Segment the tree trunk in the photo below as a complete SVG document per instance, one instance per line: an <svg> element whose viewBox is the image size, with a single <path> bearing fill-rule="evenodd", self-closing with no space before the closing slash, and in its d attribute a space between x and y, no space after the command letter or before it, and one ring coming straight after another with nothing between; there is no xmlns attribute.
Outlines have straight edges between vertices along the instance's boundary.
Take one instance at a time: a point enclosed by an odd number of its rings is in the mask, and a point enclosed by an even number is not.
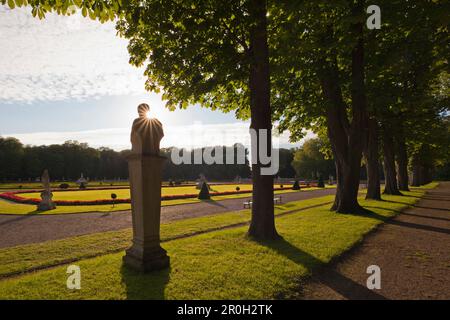
<svg viewBox="0 0 450 320"><path fill-rule="evenodd" d="M359 212L361 208L357 200L359 184L360 165L362 154L362 143L360 150L358 144L348 142L355 142L355 135L354 135L345 113L345 105L342 96L341 90L337 80L337 67L333 64L326 74L321 75L321 81L324 94L329 102L326 115L327 119L328 136L330 140L336 167L336 180L337 186L335 200L331 210L344 213L352 213ZM349 135L353 136L351 139Z"/></svg>
<svg viewBox="0 0 450 320"><path fill-rule="evenodd" d="M331 59L325 59L321 63L322 68L319 73L322 89L328 104L326 112L328 135L331 143L337 171L337 187L335 200L331 209L343 213L359 213L362 209L357 200L358 195L360 171L364 139L367 129L367 112L366 107L367 103L365 89L364 68L363 24L359 21L351 25L351 33L357 40L356 44L352 51L351 100L351 124L349 121L339 81L338 69L336 56L332 56ZM352 14L356 17L363 13L363 1L359 1L352 9Z"/></svg>
<svg viewBox="0 0 450 320"><path fill-rule="evenodd" d="M421 168L418 157L417 153L414 153L412 157L412 180L411 185L417 187L421 185Z"/></svg>
<svg viewBox="0 0 450 320"><path fill-rule="evenodd" d="M428 145L424 144L420 148L417 152L412 155L412 186L420 186L432 182L433 170L433 164L430 160L429 153L430 153Z"/></svg>
<svg viewBox="0 0 450 320"><path fill-rule="evenodd" d="M408 160L406 146L404 137L402 133L400 133L397 138L397 154L398 176L398 184L399 190L404 191L409 191L409 186L408 188L409 183L408 172Z"/></svg>
<svg viewBox="0 0 450 320"><path fill-rule="evenodd" d="M257 152L256 156L257 162L252 164L253 191L252 194L252 216L249 230L248 232L250 236L260 239L272 239L278 237L275 226L273 197L274 199L273 180L273 175L262 175L260 170L262 166L259 155L260 144L259 129L265 129L268 131L267 140L262 142L267 144L267 150L271 150L272 143L271 138L271 126L270 85L269 62L269 54L267 34L267 10L265 1L257 0L252 0L249 7L250 19L255 22L250 32L250 50L251 56L249 86L250 92L251 123L250 128L254 129L257 133L256 138L252 136L253 151Z"/></svg>
<svg viewBox="0 0 450 320"><path fill-rule="evenodd" d="M383 148L384 158L385 180L385 188L383 193L386 194L397 195L401 195L401 194L398 188L396 176L395 160L394 151L394 143L393 138L391 134L385 126L383 129Z"/></svg>
<svg viewBox="0 0 450 320"><path fill-rule="evenodd" d="M417 187L421 185L420 182L420 176L419 178L420 172L420 166L417 164L413 164L412 167L412 181L411 185Z"/></svg>
<svg viewBox="0 0 450 320"><path fill-rule="evenodd" d="M370 118L368 121L368 130L366 147L364 152L366 161L367 170L368 186L366 195L366 199L381 200L380 182L379 161L379 151L378 130L378 126L377 122L375 118Z"/></svg>
<svg viewBox="0 0 450 320"><path fill-rule="evenodd" d="M336 162L336 170L340 172L337 175L337 186L335 200L331 210L341 213L359 213L362 209L358 202L357 198L359 189L359 181L361 156L358 158L350 159L350 163L348 164L342 159L338 159Z"/></svg>
<svg viewBox="0 0 450 320"><path fill-rule="evenodd" d="M332 211L336 211L338 207L339 203L339 199L340 197L338 194L344 189L343 186L343 181L342 170L338 161L337 160L337 156L335 151L333 147L333 143L331 143L331 144L333 151L333 155L335 164L336 178L336 193L335 197L334 202L331 208Z"/></svg>
<svg viewBox="0 0 450 320"><path fill-rule="evenodd" d="M425 165L423 168L424 173L423 174L423 181L422 185L425 184L431 183L432 181L432 174L433 168L428 165Z"/></svg>

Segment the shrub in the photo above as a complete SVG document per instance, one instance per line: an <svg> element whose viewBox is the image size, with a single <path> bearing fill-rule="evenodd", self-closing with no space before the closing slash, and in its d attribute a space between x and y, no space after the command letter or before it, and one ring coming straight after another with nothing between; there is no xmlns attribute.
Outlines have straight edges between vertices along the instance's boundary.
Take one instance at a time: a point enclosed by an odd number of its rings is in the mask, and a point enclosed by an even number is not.
<svg viewBox="0 0 450 320"><path fill-rule="evenodd" d="M209 188L206 182L203 182L201 189L198 196L198 199L205 200L210 199Z"/></svg>
<svg viewBox="0 0 450 320"><path fill-rule="evenodd" d="M294 184L293 185L292 190L300 190L300 185L298 180L295 180Z"/></svg>
<svg viewBox="0 0 450 320"><path fill-rule="evenodd" d="M324 182L322 175L320 175L318 181L317 187L322 188L324 188L325 187Z"/></svg>
<svg viewBox="0 0 450 320"><path fill-rule="evenodd" d="M82 183L80 183L79 189L86 189L86 185L83 181Z"/></svg>
<svg viewBox="0 0 450 320"><path fill-rule="evenodd" d="M59 188L62 189L68 189L69 188L69 184L65 183L63 183L59 185Z"/></svg>

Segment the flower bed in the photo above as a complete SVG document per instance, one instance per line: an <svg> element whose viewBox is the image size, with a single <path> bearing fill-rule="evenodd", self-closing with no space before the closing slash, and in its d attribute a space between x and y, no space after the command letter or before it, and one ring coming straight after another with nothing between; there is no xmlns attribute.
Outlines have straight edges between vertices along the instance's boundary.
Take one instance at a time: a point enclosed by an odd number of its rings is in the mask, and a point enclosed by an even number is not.
<svg viewBox="0 0 450 320"><path fill-rule="evenodd" d="M116 199L115 200L109 199L87 200L54 200L55 205L67 206L90 205L98 205L127 203L131 203L131 199ZM25 191L18 191L2 193L0 194L0 198L10 201L23 204L27 204L36 205L40 203L41 199L33 198L26 198L19 196L19 194L28 193L38 193L43 190L27 190ZM197 193L193 194L167 195L162 196L160 200L174 200L195 198L199 197ZM210 192L210 196L221 196L241 194L252 193L252 190L240 190L238 191ZM288 187L278 188L274 188L274 191L286 190L290 190L293 188L290 186ZM57 190L57 192L72 191L83 191L79 189L65 189L63 190ZM302 188L314 186L311 184L307 185L301 185ZM108 188L102 189L107 190Z"/></svg>

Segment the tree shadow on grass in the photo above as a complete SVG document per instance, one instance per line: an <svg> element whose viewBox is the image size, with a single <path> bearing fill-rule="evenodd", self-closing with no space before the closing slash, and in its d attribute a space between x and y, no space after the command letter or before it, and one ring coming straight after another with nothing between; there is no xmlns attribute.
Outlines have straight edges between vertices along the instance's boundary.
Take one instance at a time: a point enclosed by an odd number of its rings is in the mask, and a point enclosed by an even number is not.
<svg viewBox="0 0 450 320"><path fill-rule="evenodd" d="M450 210L448 208L444 208L432 207L426 206L412 205L413 207L423 209L435 210L440 211L449 212Z"/></svg>
<svg viewBox="0 0 450 320"><path fill-rule="evenodd" d="M411 205L409 206L417 208L435 210L444 211L448 212L449 210L450 209L438 207L423 206L416 204L409 204L405 202L395 201L389 200L385 200L386 202L398 204ZM422 198L420 199L429 200L426 198Z"/></svg>
<svg viewBox="0 0 450 320"><path fill-rule="evenodd" d="M408 216L424 218L433 220L448 221L450 222L450 219L445 218L441 217L436 217L424 215L415 214L403 212L402 214Z"/></svg>
<svg viewBox="0 0 450 320"><path fill-rule="evenodd" d="M450 201L449 196L449 194L444 192L443 193L435 192L427 192L424 194L417 195L409 194L404 195L404 197L408 197L426 200L437 201ZM414 192L416 191L411 191Z"/></svg>
<svg viewBox="0 0 450 320"><path fill-rule="evenodd" d="M216 206L224 208L226 208L226 206L215 200L211 199L200 199L201 204L202 203L206 203Z"/></svg>
<svg viewBox="0 0 450 320"><path fill-rule="evenodd" d="M428 197L424 196L426 197L422 197L420 198L419 196L420 199L432 201L441 201L450 202L450 199L446 198L445 199L443 198L434 198Z"/></svg>
<svg viewBox="0 0 450 320"><path fill-rule="evenodd" d="M133 270L122 263L121 271L122 277L122 281L126 288L127 300L161 300L165 299L165 288L169 281L171 269L170 267L165 269L146 273L143 273Z"/></svg>
<svg viewBox="0 0 450 320"><path fill-rule="evenodd" d="M365 217L375 219L384 222L391 218L390 217L379 214L367 208L376 208L392 212L400 212L398 211L386 208L380 208L372 206L364 206L366 207L361 207L357 212L353 213L340 213L338 214L349 215L354 215L360 217Z"/></svg>
<svg viewBox="0 0 450 320"><path fill-rule="evenodd" d="M437 196L441 196L448 197L449 195L449 193L447 192L443 192L437 191L434 189L423 190L423 189L410 188L412 192L423 191L427 192L426 193L426 195Z"/></svg>
<svg viewBox="0 0 450 320"><path fill-rule="evenodd" d="M391 220L385 223L389 224L404 227L410 228L427 231L435 232L439 233L450 234L450 229L443 228L427 225L420 224L407 222L396 220Z"/></svg>
<svg viewBox="0 0 450 320"><path fill-rule="evenodd" d="M380 294L343 275L334 269L334 264L328 265L324 265L324 262L288 242L283 238L280 237L279 239L270 241L256 241L262 245L268 247L292 261L307 268L312 274L312 280L322 283L336 292L348 299L355 300L385 300L386 298ZM298 291L301 293L303 287L299 286Z"/></svg>
<svg viewBox="0 0 450 320"><path fill-rule="evenodd" d="M365 209L366 213L362 214L358 214L358 216L365 216L377 219L386 223L387 224L416 229L420 230L429 231L447 234L450 234L450 229L443 228L427 225L409 222L401 221L396 219L392 219L395 217L389 216L389 217L381 215L367 209ZM386 208L371 206L367 206L366 208L370 208L383 210L388 211L399 214L405 214L401 211Z"/></svg>

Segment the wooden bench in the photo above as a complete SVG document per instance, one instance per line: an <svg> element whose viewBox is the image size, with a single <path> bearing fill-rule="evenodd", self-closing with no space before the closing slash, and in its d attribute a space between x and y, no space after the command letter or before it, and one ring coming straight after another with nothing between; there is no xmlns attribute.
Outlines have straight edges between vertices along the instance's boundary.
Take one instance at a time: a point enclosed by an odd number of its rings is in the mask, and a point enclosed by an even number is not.
<svg viewBox="0 0 450 320"><path fill-rule="evenodd" d="M247 201L243 202L244 209L245 208L251 208L252 204L252 201L248 200L250 201ZM275 204L280 203L282 203L282 197L280 196L276 196L278 197L274 197L274 202Z"/></svg>
<svg viewBox="0 0 450 320"><path fill-rule="evenodd" d="M282 203L282 197L280 196L276 196L274 199L274 203L277 204L278 203Z"/></svg>

